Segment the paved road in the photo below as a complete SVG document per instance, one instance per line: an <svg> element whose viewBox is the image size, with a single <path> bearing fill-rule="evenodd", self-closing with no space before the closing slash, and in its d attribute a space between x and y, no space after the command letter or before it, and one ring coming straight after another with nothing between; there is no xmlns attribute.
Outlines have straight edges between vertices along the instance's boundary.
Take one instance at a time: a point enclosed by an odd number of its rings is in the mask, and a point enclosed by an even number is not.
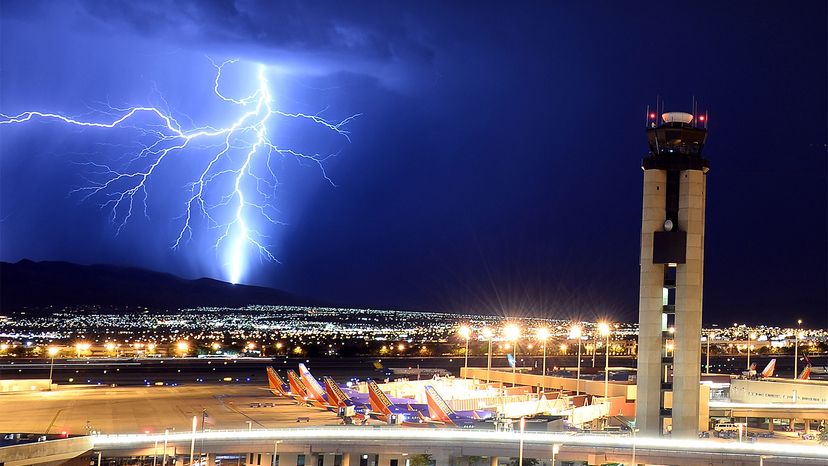
<svg viewBox="0 0 828 466"><path fill-rule="evenodd" d="M298 405L290 400L278 399L262 386L226 385L197 385L173 387L72 387L50 392L24 392L0 394L0 433L20 432L50 434L65 432L76 434L87 433L89 428L104 433L133 433L140 432L163 433L164 429L186 432L192 430L192 416L199 416L199 430L202 409L207 409L206 429L247 429L249 420L254 428L296 427L298 417L308 417L310 422L301 426L313 425L338 424L339 420L333 413ZM274 403L274 407L250 407L251 403Z"/></svg>

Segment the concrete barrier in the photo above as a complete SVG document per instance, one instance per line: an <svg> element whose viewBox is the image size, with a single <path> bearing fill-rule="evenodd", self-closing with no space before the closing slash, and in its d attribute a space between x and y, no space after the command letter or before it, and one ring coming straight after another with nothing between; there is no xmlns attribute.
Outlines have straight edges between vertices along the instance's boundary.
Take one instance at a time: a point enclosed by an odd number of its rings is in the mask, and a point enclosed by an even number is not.
<svg viewBox="0 0 828 466"><path fill-rule="evenodd" d="M33 465L45 463L62 462L78 457L92 450L93 443L91 437L85 436L53 440L0 447L0 464L7 466L14 466Z"/></svg>

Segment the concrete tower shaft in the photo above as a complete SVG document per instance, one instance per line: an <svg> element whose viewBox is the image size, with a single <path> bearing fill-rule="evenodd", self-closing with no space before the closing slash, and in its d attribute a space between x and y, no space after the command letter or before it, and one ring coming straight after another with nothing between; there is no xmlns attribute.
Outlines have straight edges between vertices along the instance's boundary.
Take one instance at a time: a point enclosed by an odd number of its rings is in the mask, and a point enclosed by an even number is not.
<svg viewBox="0 0 828 466"><path fill-rule="evenodd" d="M694 124L694 115L678 112L661 115L661 124L652 123L647 132L650 153L643 159L644 181L641 238L638 362L636 426L645 435L659 435L665 430L667 417L671 422L673 435L677 437L695 437L699 428L699 381L700 377L705 193L705 180L709 162L701 156L708 131ZM672 392L672 403L668 402L667 392Z"/></svg>

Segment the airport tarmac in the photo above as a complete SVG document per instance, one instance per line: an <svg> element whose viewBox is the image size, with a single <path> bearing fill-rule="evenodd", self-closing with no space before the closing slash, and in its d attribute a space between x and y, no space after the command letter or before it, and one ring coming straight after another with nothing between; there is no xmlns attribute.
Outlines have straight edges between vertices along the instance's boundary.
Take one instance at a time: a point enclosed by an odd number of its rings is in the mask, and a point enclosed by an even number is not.
<svg viewBox="0 0 828 466"><path fill-rule="evenodd" d="M178 432L191 432L193 416L197 416L200 430L202 409L206 409L205 430L290 427L314 425L336 425L341 422L334 413L300 405L291 400L276 398L264 387L258 386L225 384L221 385L199 385L168 387L62 387L56 391L0 393L0 432L4 433L73 434L87 434L90 430L108 434L145 432L158 433L167 429ZM297 423L297 418L308 418L306 422ZM257 403L273 405L253 407Z"/></svg>

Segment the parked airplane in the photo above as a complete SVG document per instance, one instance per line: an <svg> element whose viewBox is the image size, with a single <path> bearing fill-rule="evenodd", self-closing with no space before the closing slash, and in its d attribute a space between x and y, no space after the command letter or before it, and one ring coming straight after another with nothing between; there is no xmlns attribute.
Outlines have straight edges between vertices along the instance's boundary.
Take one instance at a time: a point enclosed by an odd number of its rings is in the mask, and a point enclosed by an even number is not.
<svg viewBox="0 0 828 466"><path fill-rule="evenodd" d="M325 390L311 374L307 368L303 363L299 363L299 373L309 399L321 406L328 407L336 406L326 398Z"/></svg>
<svg viewBox="0 0 828 466"><path fill-rule="evenodd" d="M371 414L388 423L398 423L406 425L418 425L423 423L423 419L427 417L428 411L427 405L417 404L411 404L412 400L402 399L395 399L393 403L372 379L368 381L369 403L372 411Z"/></svg>
<svg viewBox="0 0 828 466"><path fill-rule="evenodd" d="M479 421L493 417L491 411L479 411L475 410L463 411L454 411L432 386L426 386L425 389L430 419L450 425L466 428L471 428Z"/></svg>
<svg viewBox="0 0 828 466"><path fill-rule="evenodd" d="M774 357L768 364L761 373L757 373L757 367L756 363L751 364L749 371L743 371L743 375L748 378L768 378L772 377L775 370L776 360Z"/></svg>
<svg viewBox="0 0 828 466"><path fill-rule="evenodd" d="M811 369L812 365L808 364L799 375L798 378L800 380L808 380L810 379Z"/></svg>
<svg viewBox="0 0 828 466"><path fill-rule="evenodd" d="M289 385L284 382L284 381L272 367L266 367L269 388L272 393L277 396L292 397L292 393L290 391Z"/></svg>

